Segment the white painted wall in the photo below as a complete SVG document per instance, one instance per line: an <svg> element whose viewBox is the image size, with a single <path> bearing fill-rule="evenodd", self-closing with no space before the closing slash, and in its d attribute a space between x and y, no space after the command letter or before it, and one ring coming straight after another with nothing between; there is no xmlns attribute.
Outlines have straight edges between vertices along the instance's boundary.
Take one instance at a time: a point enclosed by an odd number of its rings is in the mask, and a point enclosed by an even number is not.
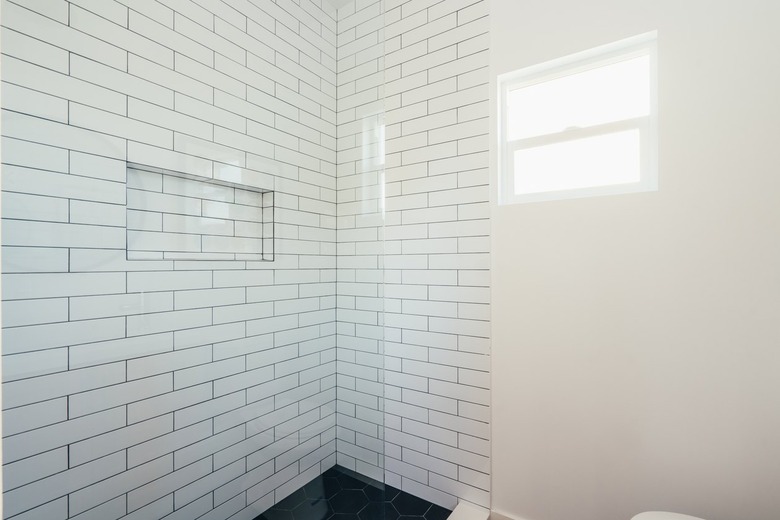
<svg viewBox="0 0 780 520"><path fill-rule="evenodd" d="M493 208L493 510L527 520L627 520L642 510L675 510L713 520L768 520L780 517L780 347L780 219L777 130L780 119L780 68L778 64L780 5L776 1L648 0L548 0L544 2L497 0L491 2L492 76L533 64L655 29L659 31L660 70L660 192L499 207Z"/></svg>

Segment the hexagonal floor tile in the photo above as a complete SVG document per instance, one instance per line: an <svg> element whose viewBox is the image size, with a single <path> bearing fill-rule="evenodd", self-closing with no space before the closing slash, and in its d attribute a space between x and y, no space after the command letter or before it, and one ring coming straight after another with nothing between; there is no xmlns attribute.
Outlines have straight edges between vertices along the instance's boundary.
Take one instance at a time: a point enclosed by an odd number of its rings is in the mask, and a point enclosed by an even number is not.
<svg viewBox="0 0 780 520"><path fill-rule="evenodd" d="M327 477L337 477L343 473L340 471L335 467L331 467L322 474L322 476Z"/></svg>
<svg viewBox="0 0 780 520"><path fill-rule="evenodd" d="M424 516L426 520L445 520L448 518L452 511L446 509L440 506L433 504L425 514Z"/></svg>
<svg viewBox="0 0 780 520"><path fill-rule="evenodd" d="M292 512L293 516L293 520L325 520L333 514L333 511L329 503L326 499L315 499L313 500L306 500L295 508Z"/></svg>
<svg viewBox="0 0 780 520"><path fill-rule="evenodd" d="M308 499L331 499L341 488L337 478L331 477L319 477L306 484L303 488Z"/></svg>
<svg viewBox="0 0 780 520"><path fill-rule="evenodd" d="M451 512L415 496L379 482L361 480L346 473L334 466L323 473L258 517L254 520L446 520Z"/></svg>
<svg viewBox="0 0 780 520"><path fill-rule="evenodd" d="M401 516L423 516L430 507L432 503L402 491L391 501Z"/></svg>
<svg viewBox="0 0 780 520"><path fill-rule="evenodd" d="M375 502L392 501L397 496L400 491L394 487L386 485L379 487L369 484L363 490L371 502Z"/></svg>
<svg viewBox="0 0 780 520"><path fill-rule="evenodd" d="M390 502L371 502L358 513L359 520L396 520L400 516Z"/></svg>
<svg viewBox="0 0 780 520"><path fill-rule="evenodd" d="M366 483L360 480L346 474L341 474L337 477L342 489L356 489L363 490L367 485Z"/></svg>
<svg viewBox="0 0 780 520"><path fill-rule="evenodd" d="M295 491L290 495L279 502L273 506L274 509L287 510L292 510L302 503L306 500L306 494L302 488Z"/></svg>
<svg viewBox="0 0 780 520"><path fill-rule="evenodd" d="M341 490L330 499L330 504L335 514L357 514L369 501L365 494L360 490Z"/></svg>
<svg viewBox="0 0 780 520"><path fill-rule="evenodd" d="M339 514L337 513L332 516L330 520L359 520L357 514Z"/></svg>
<svg viewBox="0 0 780 520"><path fill-rule="evenodd" d="M282 510L271 508L258 517L258 519L263 520L293 520L292 511L286 510Z"/></svg>

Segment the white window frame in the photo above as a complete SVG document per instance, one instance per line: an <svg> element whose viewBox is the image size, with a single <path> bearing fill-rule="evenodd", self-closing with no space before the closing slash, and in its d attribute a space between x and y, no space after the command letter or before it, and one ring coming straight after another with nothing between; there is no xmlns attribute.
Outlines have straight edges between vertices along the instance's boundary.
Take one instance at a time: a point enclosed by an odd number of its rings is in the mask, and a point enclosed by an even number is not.
<svg viewBox="0 0 780 520"><path fill-rule="evenodd" d="M657 31L633 37L498 76L498 137L499 157L498 196L499 204L510 204L653 191L658 190L658 153L657 134L658 122L657 57ZM507 141L508 95L510 91L608 65L640 56L649 56L650 61L649 116L617 121L584 128L570 128L556 133ZM523 194L515 194L514 152L519 150L635 129L640 131L640 182Z"/></svg>

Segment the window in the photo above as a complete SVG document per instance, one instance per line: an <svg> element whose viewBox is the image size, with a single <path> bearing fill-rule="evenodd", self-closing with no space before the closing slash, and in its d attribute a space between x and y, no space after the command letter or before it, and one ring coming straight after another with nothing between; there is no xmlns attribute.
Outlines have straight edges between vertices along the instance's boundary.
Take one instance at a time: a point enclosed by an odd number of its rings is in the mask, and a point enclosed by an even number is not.
<svg viewBox="0 0 780 520"><path fill-rule="evenodd" d="M649 33L499 76L500 203L504 204L657 190L657 148L656 33Z"/></svg>

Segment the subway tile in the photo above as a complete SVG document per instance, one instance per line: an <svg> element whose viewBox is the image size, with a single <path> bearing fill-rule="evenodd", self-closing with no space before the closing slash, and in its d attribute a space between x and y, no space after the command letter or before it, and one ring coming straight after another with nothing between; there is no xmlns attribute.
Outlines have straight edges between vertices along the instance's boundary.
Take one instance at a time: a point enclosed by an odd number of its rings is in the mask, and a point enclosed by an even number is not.
<svg viewBox="0 0 780 520"><path fill-rule="evenodd" d="M66 123L68 118L68 104L67 100L23 87L8 83L2 83L3 93L2 105L3 109L34 116L45 119ZM12 61L9 57L8 61Z"/></svg>
<svg viewBox="0 0 780 520"><path fill-rule="evenodd" d="M196 346L233 340L239 338L243 338L246 334L246 327L242 321L237 323L220 324L206 327L200 327L183 330L178 330L174 332L174 345L176 349L190 348ZM206 312L211 309L205 309Z"/></svg>
<svg viewBox="0 0 780 520"><path fill-rule="evenodd" d="M130 447L127 451L127 460L128 468L135 467L176 451L184 447L202 440L210 436L212 432L211 421L204 421L162 435L142 443Z"/></svg>
<svg viewBox="0 0 780 520"><path fill-rule="evenodd" d="M167 312L146 314L130 316L127 319L127 332L128 336L132 336L187 329L206 326L211 324L212 314L210 309L194 309L190 310L172 311Z"/></svg>
<svg viewBox="0 0 780 520"><path fill-rule="evenodd" d="M246 119L245 117L226 108L219 108L219 99L223 99L223 96L227 97L230 95L219 92L217 96L215 92L215 101L214 105L208 104L189 96L177 93L175 95L175 109L179 112L238 132L242 132L246 130ZM230 96L233 100L237 98Z"/></svg>
<svg viewBox="0 0 780 520"><path fill-rule="evenodd" d="M172 91L179 92L206 102L213 102L214 96L214 88L203 82L174 70L165 67L139 56L131 54L128 57L128 66L127 70L131 75L139 77Z"/></svg>
<svg viewBox="0 0 780 520"><path fill-rule="evenodd" d="M126 509L126 497L122 495L106 502L75 516L70 517L75 520L114 520L124 516Z"/></svg>
<svg viewBox="0 0 780 520"><path fill-rule="evenodd" d="M148 377L154 375L178 371L185 368L211 362L211 347L200 347L178 351L160 353L144 357L133 359L127 361L127 380L133 380ZM173 374L175 379L176 373Z"/></svg>
<svg viewBox="0 0 780 520"><path fill-rule="evenodd" d="M63 149L39 144L32 142L2 137L2 155L3 163L9 165L14 165L33 169L66 172L68 171L68 151Z"/></svg>
<svg viewBox="0 0 780 520"><path fill-rule="evenodd" d="M67 352L67 348L60 348L12 355L6 355L3 361L3 381L8 382L21 379L27 379L68 370Z"/></svg>
<svg viewBox="0 0 780 520"><path fill-rule="evenodd" d="M48 425L40 424L41 427L16 435L4 437L4 463L11 462L60 447L125 426L126 422L125 410L121 408L116 408L106 411L70 420L66 420ZM30 414L42 412L47 409L37 405L29 406ZM4 415L12 412L12 410L4 411Z"/></svg>
<svg viewBox="0 0 780 520"><path fill-rule="evenodd" d="M213 66L214 51L201 44L191 39L172 30L159 22L159 20L147 17L131 9L129 17L129 22L128 26L130 30L143 36L152 41L165 42L167 47L178 53L191 58L209 66ZM178 59L175 64L178 66Z"/></svg>
<svg viewBox="0 0 780 520"><path fill-rule="evenodd" d="M70 466L77 466L89 461L120 451L139 444L147 440L158 437L173 430L173 416L169 414L162 416L111 431L70 444L69 448Z"/></svg>
<svg viewBox="0 0 780 520"><path fill-rule="evenodd" d="M4 508L4 514L12 516L37 505L77 490L97 480L108 478L125 470L125 463L123 454L115 454L66 471L57 473L27 485L5 493ZM73 513L73 497L68 500Z"/></svg>
<svg viewBox="0 0 780 520"><path fill-rule="evenodd" d="M6 410L2 412L6 422L3 431L4 436L9 437L18 433L42 427L67 420L67 397L62 397L29 405Z"/></svg>
<svg viewBox="0 0 780 520"><path fill-rule="evenodd" d="M4 26L69 51L101 61L119 69L127 69L127 53L118 47L76 30L56 21L39 15L20 6L9 2L4 7Z"/></svg>
<svg viewBox="0 0 780 520"><path fill-rule="evenodd" d="M70 511L56 495L48 505L32 504L29 514L111 518L128 511L127 518L252 517L322 468L339 461L374 476L380 453L377 424L381 424L378 341L386 337L387 366L393 369L387 388L386 438L398 448L387 451L390 481L442 502L484 498L486 450L483 400L489 366L485 297L489 299L485 123L487 115L485 1L391 3L387 18L399 36L378 40L381 18L378 1L342 9L338 46L335 20L313 3L258 4L244 0L143 2L76 0L71 8L75 25L100 37L52 23L50 19L12 4L3 48L37 75L17 80L39 91L71 99L71 126L34 116L65 118L48 97L21 91L11 105L28 114L5 112L5 146L20 145L3 156L25 174L38 169L36 182L19 179L14 217L23 220L63 219L49 201L71 197L68 228L47 226L50 243L28 242L17 227L18 244L4 250L5 294L17 316L37 310L35 321L12 321L4 339L16 348L8 367L17 377L25 359L43 359L31 381L55 381L67 353L71 371L123 369L120 380L89 389L58 385L54 395L34 389L32 398L53 397L6 411L9 444L27 458L71 444L71 464L90 464L131 449L131 469L75 492ZM278 190L276 262L197 260L127 260L125 237L85 233L130 224L133 232L160 233L158 241L206 224L204 218L225 220L222 194L187 189L150 192L126 169L124 161ZM387 221L390 240L380 246L379 216L377 90L384 80L402 94L388 96ZM255 232L244 225L219 231L234 244L216 243L212 249L242 249ZM64 392L71 392L72 414L93 412L66 422ZM59 91L39 79L72 75ZM63 318L59 301L70 297L70 322L51 322ZM257 434L278 427L281 439ZM336 406L340 409L338 447L335 440ZM385 329L378 327L378 311L386 310ZM382 276L378 255L385 253L387 271ZM115 191L89 181L114 182ZM421 454L411 464L409 449ZM298 435L315 436L299 445ZM129 211L121 215L126 193ZM215 435L202 426L213 422Z"/></svg>
<svg viewBox="0 0 780 520"><path fill-rule="evenodd" d="M148 123L113 114L93 107L76 103L69 103L69 118L70 124L76 127L87 129L103 134L170 149L173 148L173 130L159 127Z"/></svg>
<svg viewBox="0 0 780 520"><path fill-rule="evenodd" d="M13 354L81 344L120 338L124 336L125 323L123 318L110 318L106 319L25 326L6 329L3 333L4 354Z"/></svg>
<svg viewBox="0 0 780 520"><path fill-rule="evenodd" d="M70 9L68 22L70 26L84 33L103 41L111 41L113 45L139 56L149 59L169 68L173 67L173 51L158 43L163 40L144 37L137 32L133 22L138 14L134 11L130 11L129 17L130 23L130 30L111 22L104 18L74 5Z"/></svg>
<svg viewBox="0 0 780 520"><path fill-rule="evenodd" d="M82 224L124 227L126 226L126 211L124 206L117 204L108 204L101 202L89 202L85 201L71 200L69 205L70 215L70 222L76 224Z"/></svg>
<svg viewBox="0 0 780 520"><path fill-rule="evenodd" d="M127 116L130 118L191 135L208 140L212 138L214 133L213 125L205 121L144 101L130 97L127 101Z"/></svg>
<svg viewBox="0 0 780 520"><path fill-rule="evenodd" d="M123 517L124 520L142 520L148 518L161 518L174 512L173 493L165 494L160 498L156 498L159 495L150 491L148 494L155 498L150 498L148 502L143 501L141 506L131 512ZM130 510L130 506L126 504L126 511ZM127 494L125 499L127 503Z"/></svg>
<svg viewBox="0 0 780 520"><path fill-rule="evenodd" d="M164 414L203 402L207 401L213 397L210 383L204 384L172 392L166 393L141 401L129 404L127 407L127 418L128 424L131 424Z"/></svg>
<svg viewBox="0 0 780 520"><path fill-rule="evenodd" d="M173 350L173 333L167 333L160 334L118 339L111 341L103 341L76 346L70 346L69 351L69 364L71 368L79 368L126 360Z"/></svg>
<svg viewBox="0 0 780 520"><path fill-rule="evenodd" d="M69 398L69 417L76 417L141 400L172 391L172 378L168 373L140 380L128 382L124 382L110 386L80 393ZM95 368L101 370L105 365Z"/></svg>
<svg viewBox="0 0 780 520"><path fill-rule="evenodd" d="M124 247L123 229L114 227L83 225L37 221L5 220L3 224L3 233L6 244L22 246L65 247L89 247L111 249L118 249Z"/></svg>
<svg viewBox="0 0 780 520"><path fill-rule="evenodd" d="M113 159L92 154L77 152L70 150L69 172L74 175L79 176L88 177L121 183L125 183L126 179L126 164L124 160ZM125 198L122 197L115 202L119 204L124 204ZM104 187L101 192L107 191ZM89 198L94 201L94 196Z"/></svg>
<svg viewBox="0 0 780 520"><path fill-rule="evenodd" d="M239 442L245 439L243 424L208 437L200 441L191 444L175 451L174 454L174 468L179 469L207 456L211 455Z"/></svg>
<svg viewBox="0 0 780 520"><path fill-rule="evenodd" d="M46 68L65 74L68 74L68 57L69 53L64 49L14 30L4 30L0 36L0 44L2 45L4 54L23 60L30 63L34 63Z"/></svg>
<svg viewBox="0 0 780 520"><path fill-rule="evenodd" d="M218 416L223 416L238 408L246 405L245 394L242 390L237 392L213 399L205 403L198 404L181 409L174 412L174 424L176 428L187 426L208 418L214 418ZM215 425L215 431L221 431Z"/></svg>
<svg viewBox="0 0 780 520"><path fill-rule="evenodd" d="M217 397L260 384L273 378L273 367L264 367L257 369L251 370L230 376L224 378L214 382L214 391L215 397Z"/></svg>
<svg viewBox="0 0 780 520"><path fill-rule="evenodd" d="M3 327L12 327L48 323L68 321L67 299L57 298L55 299L19 300L11 301L4 301L2 305L3 321Z"/></svg>
<svg viewBox="0 0 780 520"><path fill-rule="evenodd" d="M172 465L172 455L167 455L135 468L130 468L119 474L98 481L90 486L69 495L69 513L73 516L91 508L110 498L124 494L147 482L154 481L170 472ZM123 464L126 462L124 453L120 452ZM99 460L100 461L115 457L113 455Z"/></svg>
<svg viewBox="0 0 780 520"><path fill-rule="evenodd" d="M4 467L4 490L10 490L25 485L40 479L65 470L68 468L68 459L67 448L64 447L53 450L9 464Z"/></svg>
<svg viewBox="0 0 780 520"><path fill-rule="evenodd" d="M148 272L128 273L127 278L127 288L128 292L144 292L173 290L200 289L211 288L212 273L207 271L188 271L184 272Z"/></svg>
<svg viewBox="0 0 780 520"><path fill-rule="evenodd" d="M163 477L155 481L150 482L132 491L128 495L128 509L134 510L144 506L195 481L211 472L211 461L207 458L168 474ZM166 460L172 459L172 456L165 456Z"/></svg>
<svg viewBox="0 0 780 520"><path fill-rule="evenodd" d="M127 27L128 11L127 7L114 0L74 0L72 3L104 18L116 24Z"/></svg>
<svg viewBox="0 0 780 520"><path fill-rule="evenodd" d="M8 191L56 197L78 198L107 203L124 204L125 198L123 186L119 183L77 175L70 175L42 170L24 168L15 166L5 166L4 171L4 189Z"/></svg>
<svg viewBox="0 0 780 520"><path fill-rule="evenodd" d="M243 359L239 358L232 358L211 363L204 363L198 366L177 370L174 374L174 388L177 389L183 388L209 381L214 381L241 372L245 370L245 363ZM196 349L189 349L184 351L185 352Z"/></svg>
<svg viewBox="0 0 780 520"><path fill-rule="evenodd" d="M246 297L246 289L242 287L235 287L231 288L225 288L178 291L174 292L174 305L176 310L198 308L215 307L243 303Z"/></svg>
<svg viewBox="0 0 780 520"><path fill-rule="evenodd" d="M103 296L94 296L70 298L70 320L78 320L117 316L123 316L173 310L173 294L169 292L162 292L158 293L137 293Z"/></svg>

